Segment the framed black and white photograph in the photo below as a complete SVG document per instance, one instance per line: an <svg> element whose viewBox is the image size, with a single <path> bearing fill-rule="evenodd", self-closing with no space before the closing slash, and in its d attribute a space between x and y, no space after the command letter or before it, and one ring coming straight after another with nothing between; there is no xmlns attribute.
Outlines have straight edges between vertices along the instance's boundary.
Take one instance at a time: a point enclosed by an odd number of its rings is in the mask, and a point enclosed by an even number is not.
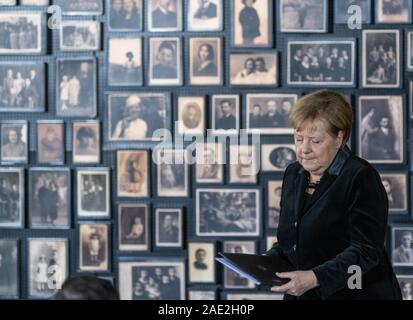
<svg viewBox="0 0 413 320"><path fill-rule="evenodd" d="M0 6L12 6L16 5L17 0L0 0Z"/></svg>
<svg viewBox="0 0 413 320"><path fill-rule="evenodd" d="M187 197L189 194L189 179L188 156L186 150L178 149L157 149L155 154L156 160L156 166L157 170L156 174L157 180L157 197Z"/></svg>
<svg viewBox="0 0 413 320"><path fill-rule="evenodd" d="M209 242L188 242L188 259L189 281L191 283L215 283L215 243Z"/></svg>
<svg viewBox="0 0 413 320"><path fill-rule="evenodd" d="M107 0L108 23L108 27L109 31L126 31L137 32L142 31L143 11L143 0Z"/></svg>
<svg viewBox="0 0 413 320"><path fill-rule="evenodd" d="M266 225L267 229L276 229L278 228L280 212L281 206L280 206L282 186L282 180L271 180L267 182L267 210Z"/></svg>
<svg viewBox="0 0 413 320"><path fill-rule="evenodd" d="M20 0L20 5L35 6L45 6L49 5L49 0Z"/></svg>
<svg viewBox="0 0 413 320"><path fill-rule="evenodd" d="M375 0L375 23L377 24L384 23L391 24L412 23L412 0Z"/></svg>
<svg viewBox="0 0 413 320"><path fill-rule="evenodd" d="M361 12L362 24L371 24L371 0L343 0L339 1L334 1L334 22L337 24L348 24L349 21L353 21L352 17L354 14L352 9L350 14L348 9L352 6L357 6L361 8Z"/></svg>
<svg viewBox="0 0 413 320"><path fill-rule="evenodd" d="M229 83L234 86L278 86L278 52L275 50L265 50L265 51L245 53L239 52L231 52L229 58L230 69L229 76Z"/></svg>
<svg viewBox="0 0 413 320"><path fill-rule="evenodd" d="M401 84L400 65L401 67L400 42L400 30L396 29L371 29L362 31L362 88L399 88Z"/></svg>
<svg viewBox="0 0 413 320"><path fill-rule="evenodd" d="M402 295L402 299L405 300L413 300L413 276L411 275L396 275L397 279L398 280Z"/></svg>
<svg viewBox="0 0 413 320"><path fill-rule="evenodd" d="M28 284L29 288L28 293L28 298L41 299L49 299L60 290L64 281L69 276L68 245L68 240L63 238L30 238L28 241Z"/></svg>
<svg viewBox="0 0 413 320"><path fill-rule="evenodd" d="M183 20L182 13L183 0L148 0L146 3L146 9L148 13L148 31L153 32L175 32L182 31Z"/></svg>
<svg viewBox="0 0 413 320"><path fill-rule="evenodd" d="M406 63L406 70L409 71L413 71L413 30L406 30L406 46L407 50Z"/></svg>
<svg viewBox="0 0 413 320"><path fill-rule="evenodd" d="M103 0L53 0L53 4L60 7L63 15L101 15L103 12Z"/></svg>
<svg viewBox="0 0 413 320"><path fill-rule="evenodd" d="M85 121L73 121L72 138L72 159L73 163L78 164L85 164L100 163L101 152L100 147L101 140L100 139L101 132L100 127L100 122L93 120L89 120Z"/></svg>
<svg viewBox="0 0 413 320"><path fill-rule="evenodd" d="M199 136L203 136L205 132L206 115L205 112L205 96L178 96L177 113L177 131L179 135Z"/></svg>
<svg viewBox="0 0 413 320"><path fill-rule="evenodd" d="M73 117L77 116L92 117L96 115L97 103L96 64L95 58L58 58L56 61L57 68L56 77L56 114L59 116Z"/></svg>
<svg viewBox="0 0 413 320"><path fill-rule="evenodd" d="M150 178L149 155L148 150L117 150L117 197L128 197L139 198L148 197L150 192Z"/></svg>
<svg viewBox="0 0 413 320"><path fill-rule="evenodd" d="M287 85L302 86L308 87L313 86L319 88L320 86L327 87L356 87L356 43L354 38L324 38L309 39L302 38L290 39L287 43L287 58L286 62L287 68Z"/></svg>
<svg viewBox="0 0 413 320"><path fill-rule="evenodd" d="M260 191L257 189L252 189L208 188L210 189L201 188L196 190L196 235L202 237L202 236L209 237L229 237L233 236L246 237L259 236L261 232L261 208Z"/></svg>
<svg viewBox="0 0 413 320"><path fill-rule="evenodd" d="M16 120L14 121L4 121L0 122L1 152L1 163L28 163L28 122L24 120Z"/></svg>
<svg viewBox="0 0 413 320"><path fill-rule="evenodd" d="M138 37L124 37L120 38L116 37L111 37L108 41L108 58L109 62L108 71L108 86L141 86L143 83L142 58L142 38Z"/></svg>
<svg viewBox="0 0 413 320"><path fill-rule="evenodd" d="M118 231L119 251L148 251L150 245L149 240L151 236L150 231L150 223L149 221L150 217L149 206L145 204L118 204Z"/></svg>
<svg viewBox="0 0 413 320"><path fill-rule="evenodd" d="M393 266L406 266L410 267L413 266L413 249L412 245L413 241L413 227L407 225L405 226L393 226L391 232L391 254Z"/></svg>
<svg viewBox="0 0 413 320"><path fill-rule="evenodd" d="M291 113L292 108L298 99L298 94L258 94L246 94L246 101L245 111L246 119L246 128L249 133L255 133L269 135L293 134L289 117Z"/></svg>
<svg viewBox="0 0 413 320"><path fill-rule="evenodd" d="M97 21L81 21L79 20L75 21L69 20L71 21L62 21L60 27L60 32L59 36L61 41L59 42L61 51L96 51L100 49L100 40L101 36L100 29L100 23Z"/></svg>
<svg viewBox="0 0 413 320"><path fill-rule="evenodd" d="M64 164L65 156L65 147L64 122L60 120L37 120L37 163L42 164Z"/></svg>
<svg viewBox="0 0 413 320"><path fill-rule="evenodd" d="M225 163L225 156L223 147L223 143L197 143L196 148L196 159L195 168L196 182L200 184L212 183L221 184L223 183L223 166Z"/></svg>
<svg viewBox="0 0 413 320"><path fill-rule="evenodd" d="M408 179L407 174L403 173L380 173L382 183L386 191L388 200L390 214L406 214L408 210Z"/></svg>
<svg viewBox="0 0 413 320"><path fill-rule="evenodd" d="M45 96L46 92L45 85L45 77L46 65L42 62L26 62L21 61L17 62L0 62L0 112L41 112L45 110Z"/></svg>
<svg viewBox="0 0 413 320"><path fill-rule="evenodd" d="M0 55L6 55L39 54L43 53L45 49L46 33L45 14L38 12L16 11L4 11L0 13Z"/></svg>
<svg viewBox="0 0 413 320"><path fill-rule="evenodd" d="M155 236L156 240L155 245L159 248L182 248L183 244L183 216L182 209L166 208L157 208L155 212Z"/></svg>
<svg viewBox="0 0 413 320"><path fill-rule="evenodd" d="M1 167L0 172L0 228L23 228L24 224L25 209L25 184L24 169L20 168L11 168Z"/></svg>
<svg viewBox="0 0 413 320"><path fill-rule="evenodd" d="M232 24L231 28L232 44L233 47L245 47L249 48L262 47L271 47L273 44L273 18L272 14L273 10L273 1L267 0L231 0L231 4Z"/></svg>
<svg viewBox="0 0 413 320"><path fill-rule="evenodd" d="M249 280L243 277L237 273L226 267L224 267L223 272L223 283L225 288L237 289L244 288L254 288L254 284ZM256 254L256 243L253 241L223 241L223 252L225 253Z"/></svg>
<svg viewBox="0 0 413 320"><path fill-rule="evenodd" d="M111 93L108 98L108 117L109 141L158 141L162 140L162 136L166 131L171 130L171 99L170 94L166 93Z"/></svg>
<svg viewBox="0 0 413 320"><path fill-rule="evenodd" d="M218 37L191 37L189 47L190 72L189 77L189 85L221 85L223 82L223 70L222 61L223 53L222 44L222 39Z"/></svg>
<svg viewBox="0 0 413 320"><path fill-rule="evenodd" d="M240 100L239 95L212 95L212 101L211 110L212 112L210 116L211 122L211 132L214 134L232 135L236 135L239 133L240 125Z"/></svg>
<svg viewBox="0 0 413 320"><path fill-rule="evenodd" d="M259 169L257 157L257 150L256 146L252 145L230 145L230 154L229 177L229 183L234 184L257 184L257 176L259 172Z"/></svg>
<svg viewBox="0 0 413 320"><path fill-rule="evenodd" d="M279 0L280 32L299 33L323 33L327 32L328 18L328 0Z"/></svg>
<svg viewBox="0 0 413 320"><path fill-rule="evenodd" d="M31 168L29 171L29 204L30 227L38 229L69 229L71 225L71 214L72 210L71 205L71 173L69 168Z"/></svg>
<svg viewBox="0 0 413 320"><path fill-rule="evenodd" d="M221 31L223 28L223 4L224 0L189 0L188 3L187 19L188 23L188 31L198 32L201 31L206 31L210 32L215 31Z"/></svg>
<svg viewBox="0 0 413 320"><path fill-rule="evenodd" d="M110 238L109 223L81 223L79 226L79 271L109 271L109 258Z"/></svg>
<svg viewBox="0 0 413 320"><path fill-rule="evenodd" d="M395 164L404 162L405 155L405 116L403 96L360 96L358 108L358 124L359 128L358 141L358 154L363 158L374 164Z"/></svg>
<svg viewBox="0 0 413 320"><path fill-rule="evenodd" d="M161 258L154 261L149 261L145 260L134 262L129 262L123 261L119 262L118 275L119 273L119 291L121 300L185 300L185 287L186 283L185 278L185 264L183 261L171 260L166 260Z"/></svg>
<svg viewBox="0 0 413 320"><path fill-rule="evenodd" d="M149 41L150 50L149 59L149 72L148 84L151 86L178 86L183 84L182 76L182 59L181 46L182 48L181 38L177 37L173 37L169 38L165 37L159 38L150 38Z"/></svg>
<svg viewBox="0 0 413 320"><path fill-rule="evenodd" d="M77 174L77 213L79 218L109 218L110 216L110 173L108 168L92 168L88 169L78 169Z"/></svg>
<svg viewBox="0 0 413 320"><path fill-rule="evenodd" d="M294 144L261 144L261 170L264 172L274 172L279 171L283 172L289 165L297 160L295 148Z"/></svg>
<svg viewBox="0 0 413 320"><path fill-rule="evenodd" d="M20 279L19 281L20 267L20 256L19 241L10 239L1 239L0 242L0 299L18 299L20 295L19 293Z"/></svg>
<svg viewBox="0 0 413 320"><path fill-rule="evenodd" d="M188 300L207 301L216 300L216 291L214 290L201 290L189 289L188 292Z"/></svg>

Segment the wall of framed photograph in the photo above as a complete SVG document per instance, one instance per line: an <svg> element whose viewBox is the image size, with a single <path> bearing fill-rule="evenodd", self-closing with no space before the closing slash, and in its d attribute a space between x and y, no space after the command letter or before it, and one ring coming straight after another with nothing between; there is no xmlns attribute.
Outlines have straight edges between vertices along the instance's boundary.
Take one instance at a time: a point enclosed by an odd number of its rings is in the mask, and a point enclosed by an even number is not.
<svg viewBox="0 0 413 320"><path fill-rule="evenodd" d="M389 220L387 247L401 284L407 293L413 284L413 198L410 194L413 172L413 39L412 0L255 0L0 0L0 262L0 299L47 299L55 293L66 276L80 272L88 272L113 281L123 299L279 299L283 298L260 288L213 261L219 251L251 253L263 253L276 242L283 172L296 158L289 116L293 105L301 96L320 88L330 88L344 94L354 106L355 123L349 144L355 153L371 162L378 170L389 199ZM362 30L348 28L348 7L357 4L362 10ZM260 136L260 146L253 146L252 140L232 146L243 130ZM56 25L47 13L48 5L61 5L63 20ZM183 163L154 162L160 159L181 158ZM193 142L192 138L205 138L209 130L215 139Z"/></svg>

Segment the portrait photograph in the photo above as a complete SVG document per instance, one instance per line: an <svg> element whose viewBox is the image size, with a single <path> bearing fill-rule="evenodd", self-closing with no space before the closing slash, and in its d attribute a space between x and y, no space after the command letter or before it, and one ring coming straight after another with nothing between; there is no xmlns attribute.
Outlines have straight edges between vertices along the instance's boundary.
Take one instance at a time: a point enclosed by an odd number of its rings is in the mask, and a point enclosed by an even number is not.
<svg viewBox="0 0 413 320"><path fill-rule="evenodd" d="M53 4L60 7L64 15L101 15L103 11L103 0L53 0Z"/></svg>
<svg viewBox="0 0 413 320"><path fill-rule="evenodd" d="M243 277L237 273L230 269L224 266L223 269L223 283L225 288L237 289L238 288L254 288L254 284L249 280ZM252 254L256 254L256 245L254 241L223 241L223 252L226 253Z"/></svg>
<svg viewBox="0 0 413 320"><path fill-rule="evenodd" d="M215 283L215 244L206 242L188 242L188 257L189 283Z"/></svg>
<svg viewBox="0 0 413 320"><path fill-rule="evenodd" d="M142 38L138 37L131 37L123 38L111 37L108 41L108 58L109 62L108 71L108 86L140 86L143 84L142 65Z"/></svg>
<svg viewBox="0 0 413 320"><path fill-rule="evenodd" d="M107 0L108 23L108 27L109 31L132 31L137 32L142 31L143 11L143 6L142 0Z"/></svg>
<svg viewBox="0 0 413 320"><path fill-rule="evenodd" d="M236 135L238 134L240 127L240 100L239 95L213 95L211 108L212 114L210 115L211 123L211 129L213 134Z"/></svg>
<svg viewBox="0 0 413 320"><path fill-rule="evenodd" d="M264 172L274 172L279 171L283 172L289 165L297 160L295 148L294 144L261 144L261 170Z"/></svg>
<svg viewBox="0 0 413 320"><path fill-rule="evenodd" d="M23 228L24 224L25 209L25 192L24 169L20 168L8 168L2 167L0 170L0 228Z"/></svg>
<svg viewBox="0 0 413 320"><path fill-rule="evenodd" d="M145 204L118 204L118 219L119 251L145 251L149 250L149 240L151 236L150 231L150 225L149 221L150 217L149 206Z"/></svg>
<svg viewBox="0 0 413 320"><path fill-rule="evenodd" d="M156 161L157 175L157 197L187 197L189 193L189 172L187 154L186 150L178 149L158 149L155 154L157 162Z"/></svg>
<svg viewBox="0 0 413 320"><path fill-rule="evenodd" d="M0 242L0 299L19 298L19 279L20 263L19 240L1 239Z"/></svg>
<svg viewBox="0 0 413 320"><path fill-rule="evenodd" d="M155 212L155 227L156 247L161 248L182 248L183 244L182 238L183 230L183 218L182 209L177 209L157 208Z"/></svg>
<svg viewBox="0 0 413 320"><path fill-rule="evenodd" d="M403 173L381 173L380 175L382 182L387 194L389 209L389 214L406 214L408 210L408 205L407 201L408 193L408 188L407 175Z"/></svg>
<svg viewBox="0 0 413 320"><path fill-rule="evenodd" d="M29 203L30 227L40 229L69 229L71 225L71 173L69 168L31 168L29 171Z"/></svg>
<svg viewBox="0 0 413 320"><path fill-rule="evenodd" d="M182 0L149 0L145 3L146 5L146 9L148 13L148 31L153 32L175 32L182 31L182 24L183 20L182 15Z"/></svg>
<svg viewBox="0 0 413 320"><path fill-rule="evenodd" d="M187 15L188 27L188 31L194 31L192 32L203 31L221 31L223 28L223 4L224 0L189 0L188 3Z"/></svg>
<svg viewBox="0 0 413 320"><path fill-rule="evenodd" d="M4 11L0 13L0 55L42 54L45 48L44 44L46 35L45 16L39 12L32 12L32 13L21 11Z"/></svg>
<svg viewBox="0 0 413 320"><path fill-rule="evenodd" d="M100 128L100 121L88 120L86 121L73 121L72 138L72 159L73 163L77 164L81 164L100 163L100 152L101 154L100 145L100 135L101 137Z"/></svg>
<svg viewBox="0 0 413 320"><path fill-rule="evenodd" d="M118 270L119 276L119 291L121 300L185 300L186 283L185 280L185 263L181 261L160 259L157 261L119 262L119 266Z"/></svg>
<svg viewBox="0 0 413 320"><path fill-rule="evenodd" d="M58 58L56 61L57 68L56 77L56 114L59 116L73 117L75 116L92 117L96 115L97 102L96 75L96 62L95 58Z"/></svg>
<svg viewBox="0 0 413 320"><path fill-rule="evenodd" d="M178 123L177 127L179 135L190 135L194 136L197 135L203 136L205 132L205 117L206 119L205 110L205 96L178 96L178 102L177 106L178 110L177 119Z"/></svg>
<svg viewBox="0 0 413 320"><path fill-rule="evenodd" d="M229 183L236 184L245 184L243 183L256 184L257 182L257 176L259 171L257 159L257 148L253 145L230 145L230 163L229 167L230 171L229 178Z"/></svg>
<svg viewBox="0 0 413 320"><path fill-rule="evenodd" d="M191 37L189 46L190 66L189 85L221 85L223 82L222 51L222 39L217 37Z"/></svg>
<svg viewBox="0 0 413 320"><path fill-rule="evenodd" d="M236 236L244 237L259 236L261 231L260 191L257 189L231 189L227 188L203 189L201 188L196 190L196 235L199 236L227 237Z"/></svg>
<svg viewBox="0 0 413 320"><path fill-rule="evenodd" d="M365 24L371 24L371 0L341 0L339 1L334 1L334 22L337 24L348 24L349 19L351 21L352 14L348 13L349 8L354 5L361 7L362 23Z"/></svg>
<svg viewBox="0 0 413 320"><path fill-rule="evenodd" d="M64 126L64 122L59 120L37 120L37 163L42 164L64 164L65 156L65 145Z"/></svg>
<svg viewBox="0 0 413 320"><path fill-rule="evenodd" d="M391 24L412 23L412 0L375 0L375 24L384 23Z"/></svg>
<svg viewBox="0 0 413 320"><path fill-rule="evenodd" d="M282 180L271 180L267 182L267 216L266 223L267 229L276 229L278 228L280 212L281 206L280 206L282 186Z"/></svg>
<svg viewBox="0 0 413 320"><path fill-rule="evenodd" d="M20 5L40 6L44 6L49 5L49 0L20 0Z"/></svg>
<svg viewBox="0 0 413 320"><path fill-rule="evenodd" d="M64 281L69 274L68 249L68 240L61 238L30 238L28 241L29 256L28 257L28 283L29 289L28 294L28 298L37 299L49 299L60 290Z"/></svg>
<svg viewBox="0 0 413 320"><path fill-rule="evenodd" d="M395 29L390 30L384 29L377 29L373 30L363 30L362 33L362 84L363 88L399 88L401 84L400 73L400 31Z"/></svg>
<svg viewBox="0 0 413 320"><path fill-rule="evenodd" d="M109 181L110 177L108 168L94 168L89 170L85 169L79 169L77 172L77 212L79 218L110 218L110 185Z"/></svg>
<svg viewBox="0 0 413 320"><path fill-rule="evenodd" d="M166 93L111 93L108 98L108 117L109 141L161 141L161 135L167 130L171 130L171 106L170 95Z"/></svg>
<svg viewBox="0 0 413 320"><path fill-rule="evenodd" d="M279 3L280 27L280 32L299 33L323 33L327 32L328 4L328 0L280 0Z"/></svg>
<svg viewBox="0 0 413 320"><path fill-rule="evenodd" d="M150 46L149 63L149 75L148 84L151 86L167 86L182 85L182 66L181 39L177 37L168 38L164 37L160 38L150 38L149 41Z"/></svg>
<svg viewBox="0 0 413 320"><path fill-rule="evenodd" d="M403 96L359 96L358 114L358 154L363 158L374 164L395 164L404 162L404 145L405 137L404 114L405 114L404 107Z"/></svg>
<svg viewBox="0 0 413 320"><path fill-rule="evenodd" d="M223 184L223 166L225 163L225 156L223 147L223 143L198 143L196 146L196 159L195 168L196 182L202 184L210 183Z"/></svg>
<svg viewBox="0 0 413 320"><path fill-rule="evenodd" d="M413 300L413 294L412 290L413 284L413 276L411 275L396 275L397 279L398 280L402 295L402 299L405 300Z"/></svg>
<svg viewBox="0 0 413 320"><path fill-rule="evenodd" d="M149 196L150 186L150 178L149 155L148 150L117 150L117 197L129 197L140 198Z"/></svg>
<svg viewBox="0 0 413 320"><path fill-rule="evenodd" d="M6 163L28 163L28 122L24 120L19 121L15 121L6 121L0 122L1 146L1 162Z"/></svg>
<svg viewBox="0 0 413 320"><path fill-rule="evenodd" d="M45 101L46 90L45 85L45 77L46 65L42 62L0 62L0 112L40 112L45 111L46 102Z"/></svg>
<svg viewBox="0 0 413 320"><path fill-rule="evenodd" d="M60 51L96 51L100 49L100 40L101 36L100 29L100 23L96 21L62 21L60 27L60 44Z"/></svg>
<svg viewBox="0 0 413 320"><path fill-rule="evenodd" d="M109 224L105 223L94 224L84 223L79 224L79 271L109 271Z"/></svg>
<svg viewBox="0 0 413 320"><path fill-rule="evenodd" d="M188 290L188 300L207 301L216 300L216 291L214 290L190 290L192 289Z"/></svg>
<svg viewBox="0 0 413 320"><path fill-rule="evenodd" d="M231 0L232 26L232 47L245 47L249 48L262 47L271 47L273 43L272 39L273 37L273 21L272 10L273 1L267 0Z"/></svg>
<svg viewBox="0 0 413 320"><path fill-rule="evenodd" d="M294 130L292 129L289 117L291 113L292 108L298 99L298 94L246 94L246 128L249 133L253 133L269 135L293 134Z"/></svg>
<svg viewBox="0 0 413 320"><path fill-rule="evenodd" d="M278 52L274 50L266 50L261 52L247 53L230 53L229 59L230 69L230 77L229 81L232 86L254 86L259 85L278 86Z"/></svg>
<svg viewBox="0 0 413 320"><path fill-rule="evenodd" d="M407 50L406 63L406 67L407 71L413 71L413 30L406 30L406 44Z"/></svg>
<svg viewBox="0 0 413 320"><path fill-rule="evenodd" d="M287 43L287 85L302 86L313 86L318 87L321 85L327 87L354 87L356 84L356 72L355 68L356 58L355 54L356 50L355 38L337 38L329 40L326 38L319 38L319 40L289 40Z"/></svg>
<svg viewBox="0 0 413 320"><path fill-rule="evenodd" d="M393 266L413 266L413 249L412 245L413 237L413 227L407 226L402 226L398 227L393 225L391 232L391 254Z"/></svg>

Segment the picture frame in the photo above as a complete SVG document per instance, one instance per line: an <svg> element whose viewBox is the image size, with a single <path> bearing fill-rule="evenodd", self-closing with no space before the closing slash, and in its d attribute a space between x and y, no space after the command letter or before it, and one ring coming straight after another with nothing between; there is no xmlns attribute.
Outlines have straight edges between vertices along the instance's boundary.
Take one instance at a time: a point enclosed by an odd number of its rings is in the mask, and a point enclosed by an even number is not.
<svg viewBox="0 0 413 320"><path fill-rule="evenodd" d="M188 31L197 32L207 31L209 32L218 31L222 31L223 27L223 8L224 10L223 0L208 0L206 4L204 3L199 3L195 7L195 1L188 1L187 22L187 27Z"/></svg>
<svg viewBox="0 0 413 320"><path fill-rule="evenodd" d="M158 248L165 248L169 249L176 248L183 248L183 227L184 229L183 220L183 210L179 208L156 208L155 213L155 246Z"/></svg>
<svg viewBox="0 0 413 320"><path fill-rule="evenodd" d="M110 223L81 222L79 225L78 236L79 234L79 270L82 272L86 271L91 272L101 272L110 271Z"/></svg>
<svg viewBox="0 0 413 320"><path fill-rule="evenodd" d="M143 1L141 0L132 1L128 0L129 1L120 0L122 1L107 0L108 27L108 31L137 32L142 31L143 27Z"/></svg>
<svg viewBox="0 0 413 320"><path fill-rule="evenodd" d="M151 232L150 227L150 207L146 204L129 204L123 203L118 205L118 235L119 251L148 251L150 247Z"/></svg>
<svg viewBox="0 0 413 320"><path fill-rule="evenodd" d="M25 120L10 120L8 121L0 121L1 151L1 162L4 164L10 164L19 163L23 164L28 163L28 122Z"/></svg>
<svg viewBox="0 0 413 320"><path fill-rule="evenodd" d="M257 176L259 171L257 154L258 152L257 147L253 145L239 144L241 145L230 145L230 154L229 177L229 184L257 184Z"/></svg>
<svg viewBox="0 0 413 320"><path fill-rule="evenodd" d="M397 3L393 3L392 1L375 0L375 24L395 24L412 23L412 0L402 0Z"/></svg>
<svg viewBox="0 0 413 320"><path fill-rule="evenodd" d="M413 120L413 80L410 80L409 83L409 108L410 116L410 120Z"/></svg>
<svg viewBox="0 0 413 320"><path fill-rule="evenodd" d="M269 251L277 242L278 244L278 240L277 236L267 236L265 240L266 244L266 251Z"/></svg>
<svg viewBox="0 0 413 320"><path fill-rule="evenodd" d="M50 164L59 165L64 164L65 160L65 134L64 121L58 120L37 120L36 124L37 128L37 164Z"/></svg>
<svg viewBox="0 0 413 320"><path fill-rule="evenodd" d="M380 172L380 176L384 187L386 191L389 205L389 214L407 214L408 212L408 175L402 172Z"/></svg>
<svg viewBox="0 0 413 320"><path fill-rule="evenodd" d="M25 176L23 168L13 167L0 167L0 184L2 191L2 193L6 195L10 205L6 211L3 207L1 211L0 228L4 229L7 228L23 228L25 220Z"/></svg>
<svg viewBox="0 0 413 320"><path fill-rule="evenodd" d="M201 237L256 237L260 235L261 231L261 222L260 189L220 188L198 188L196 191L196 236ZM224 212L218 207L214 201L227 202L227 206ZM240 222L241 215L245 221L245 223ZM224 219L219 217L224 215ZM236 198L239 202L235 203Z"/></svg>
<svg viewBox="0 0 413 320"><path fill-rule="evenodd" d="M19 299L20 295L20 289L19 291L20 283L19 275L21 268L20 241L15 239L0 239L0 255L2 258L2 271L0 275L0 298L4 300L7 299Z"/></svg>
<svg viewBox="0 0 413 320"><path fill-rule="evenodd" d="M409 267L413 266L413 261L411 257L404 252L411 252L412 248L411 247L411 243L413 235L413 228L408 225L392 225L391 228L391 247L390 251L392 264L396 267Z"/></svg>
<svg viewBox="0 0 413 320"><path fill-rule="evenodd" d="M204 96L179 96L177 102L177 119L175 125L175 130L177 130L178 134L182 136L203 136L205 132L206 106L206 100Z"/></svg>
<svg viewBox="0 0 413 320"><path fill-rule="evenodd" d="M49 5L49 0L21 0L19 1L20 5L35 6L45 6Z"/></svg>
<svg viewBox="0 0 413 320"><path fill-rule="evenodd" d="M159 8L164 5L157 0L148 0L146 5L147 9L147 13L148 29L149 32L177 32L182 31L183 27L182 22L182 7L183 5L182 0L173 0L165 5L167 6L161 8L163 9Z"/></svg>
<svg viewBox="0 0 413 320"><path fill-rule="evenodd" d="M86 15L84 16L97 15L102 15L103 11L103 0L54 0L54 5L60 6L63 15L67 15L71 16L74 15L79 16Z"/></svg>
<svg viewBox="0 0 413 320"><path fill-rule="evenodd" d="M413 277L410 275L405 275L399 274L401 275L396 275L397 280L398 280L402 295L402 299L405 300L412 300L411 289L413 282Z"/></svg>
<svg viewBox="0 0 413 320"><path fill-rule="evenodd" d="M296 155L295 146L292 144L261 144L261 168L262 172L282 172L286 169L288 165L296 161Z"/></svg>
<svg viewBox="0 0 413 320"><path fill-rule="evenodd" d="M72 162L75 164L97 164L101 162L101 135L100 122L97 120L87 120L83 121L75 121L71 124L73 125L72 132Z"/></svg>
<svg viewBox="0 0 413 320"><path fill-rule="evenodd" d="M188 300L208 301L212 300L216 300L216 291L214 290L203 290L189 289L188 292Z"/></svg>
<svg viewBox="0 0 413 320"><path fill-rule="evenodd" d="M77 51L96 51L100 50L101 28L100 22L96 21L73 20L61 21L59 32L59 45L60 51L64 52Z"/></svg>
<svg viewBox="0 0 413 320"><path fill-rule="evenodd" d="M406 71L413 71L413 29L407 29L406 32L406 42L407 54L405 60L406 58Z"/></svg>
<svg viewBox="0 0 413 320"><path fill-rule="evenodd" d="M29 218L30 228L35 229L70 229L72 221L71 210L71 173L70 168L38 167L34 168L29 168Z"/></svg>
<svg viewBox="0 0 413 320"><path fill-rule="evenodd" d="M17 0L0 0L0 6L12 6L16 5Z"/></svg>
<svg viewBox="0 0 413 320"><path fill-rule="evenodd" d="M215 277L216 273L215 268L215 243L211 242L188 242L188 259L189 281L191 283L215 283Z"/></svg>
<svg viewBox="0 0 413 320"><path fill-rule="evenodd" d="M211 107L212 113L210 118L211 120L210 128L211 128L209 132L214 135L236 135L239 133L240 125L240 99L239 95L213 95L211 101Z"/></svg>
<svg viewBox="0 0 413 320"><path fill-rule="evenodd" d="M348 13L348 9L353 5L357 5L361 8L362 16L362 24L370 24L372 19L371 18L371 6L372 8L371 0L344 0L342 1L338 1L334 2L334 20L335 24L348 24L349 18L352 16Z"/></svg>
<svg viewBox="0 0 413 320"><path fill-rule="evenodd" d="M262 291L247 293L246 291L242 292L235 292L231 291L231 292L222 293L224 297L223 300L283 300L284 296L283 294L263 293Z"/></svg>
<svg viewBox="0 0 413 320"><path fill-rule="evenodd" d="M266 223L267 229L273 230L278 229L280 213L280 206L282 186L282 182L281 178L276 180L271 180L267 181L267 212Z"/></svg>
<svg viewBox="0 0 413 320"><path fill-rule="evenodd" d="M225 163L225 156L223 147L223 143L198 143L195 150L196 152L195 175L197 184L211 184L213 183L218 184L222 184L224 180L223 166Z"/></svg>
<svg viewBox="0 0 413 320"><path fill-rule="evenodd" d="M101 219L110 218L110 169L108 168L95 167L93 168L83 168L77 170L77 217L80 219L86 218Z"/></svg>

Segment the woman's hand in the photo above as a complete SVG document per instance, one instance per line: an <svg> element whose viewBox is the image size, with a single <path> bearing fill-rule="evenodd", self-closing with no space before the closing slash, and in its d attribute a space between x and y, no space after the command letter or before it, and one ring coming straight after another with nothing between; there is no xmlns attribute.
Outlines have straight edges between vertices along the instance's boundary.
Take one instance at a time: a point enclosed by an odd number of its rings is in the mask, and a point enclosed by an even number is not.
<svg viewBox="0 0 413 320"><path fill-rule="evenodd" d="M277 276L281 278L287 278L291 279L289 282L281 286L275 286L271 288L271 291L275 292L288 294L294 296L301 296L306 292L318 286L318 282L316 277L313 271L309 270L310 271L296 271L292 272L276 273Z"/></svg>

